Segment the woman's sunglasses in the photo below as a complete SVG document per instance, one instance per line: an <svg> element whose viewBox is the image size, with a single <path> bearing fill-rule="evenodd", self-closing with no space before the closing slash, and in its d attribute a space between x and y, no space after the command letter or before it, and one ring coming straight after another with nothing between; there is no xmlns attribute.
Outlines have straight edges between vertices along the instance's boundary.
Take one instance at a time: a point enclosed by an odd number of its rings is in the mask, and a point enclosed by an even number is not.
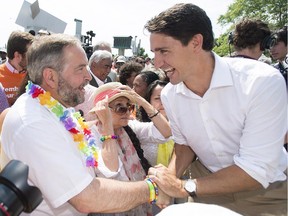
<svg viewBox="0 0 288 216"><path fill-rule="evenodd" d="M134 105L132 104L127 104L127 106L125 106L119 105L113 108L111 107L109 107L112 111L119 115L122 115L127 113L127 111L132 112L134 109Z"/></svg>

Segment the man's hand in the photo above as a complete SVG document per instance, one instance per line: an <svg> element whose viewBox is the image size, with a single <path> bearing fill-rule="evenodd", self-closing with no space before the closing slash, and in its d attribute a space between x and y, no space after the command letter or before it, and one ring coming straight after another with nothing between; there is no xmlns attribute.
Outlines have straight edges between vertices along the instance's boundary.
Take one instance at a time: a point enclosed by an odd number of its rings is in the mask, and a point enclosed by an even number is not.
<svg viewBox="0 0 288 216"><path fill-rule="evenodd" d="M181 180L176 177L168 168L161 164L159 164L149 169L148 173L152 180L154 180L160 189L164 192L171 197L183 198L188 196L188 195L183 188Z"/></svg>

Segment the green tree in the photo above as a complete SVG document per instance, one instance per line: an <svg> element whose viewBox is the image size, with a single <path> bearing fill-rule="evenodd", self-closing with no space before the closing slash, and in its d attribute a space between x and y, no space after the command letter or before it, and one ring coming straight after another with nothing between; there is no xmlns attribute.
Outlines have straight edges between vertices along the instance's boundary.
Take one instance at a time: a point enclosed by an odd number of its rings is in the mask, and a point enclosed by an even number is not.
<svg viewBox="0 0 288 216"><path fill-rule="evenodd" d="M216 41L217 46L215 46L213 50L217 53L222 56L229 54L228 37L229 33L234 27L237 22L244 18L253 18L260 19L265 22L269 25L270 29L274 30L282 27L287 24L287 0L264 0L266 1L260 0L234 0L236 1L229 6L227 12L218 18L218 23L224 26L228 26L227 32L217 38Z"/></svg>

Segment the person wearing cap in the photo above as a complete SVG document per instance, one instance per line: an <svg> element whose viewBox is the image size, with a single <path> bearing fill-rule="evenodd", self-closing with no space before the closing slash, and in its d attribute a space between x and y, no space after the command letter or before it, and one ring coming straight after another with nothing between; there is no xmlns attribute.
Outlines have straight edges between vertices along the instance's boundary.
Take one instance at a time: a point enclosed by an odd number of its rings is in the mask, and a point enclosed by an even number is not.
<svg viewBox="0 0 288 216"><path fill-rule="evenodd" d="M115 65L114 66L118 75L119 75L119 72L121 65L122 67L123 63L124 65L127 60L125 56L119 55L121 56L116 57Z"/></svg>
<svg viewBox="0 0 288 216"><path fill-rule="evenodd" d="M51 35L51 34L48 30L42 29L41 28L38 32L38 36Z"/></svg>
<svg viewBox="0 0 288 216"><path fill-rule="evenodd" d="M92 131L97 139L102 140L99 146L100 151L99 156L99 165L96 170L96 174L101 177L115 179L123 181L137 181L145 179L149 168L151 166L143 154L141 143L151 143L151 145L156 145L167 141L171 134L170 126L166 118L147 101L127 86L117 82L111 82L98 87L92 96L95 106L90 112L94 112L96 120L95 124L93 124ZM136 120L131 120L131 113L134 103L141 105L146 111L152 122L143 123ZM150 205L144 204L128 212L122 213L116 215L136 215L143 216L149 212ZM109 142L112 139L116 141L113 143Z"/></svg>
<svg viewBox="0 0 288 216"><path fill-rule="evenodd" d="M0 50L0 64L2 64L6 62L7 58L7 50L3 47L1 47Z"/></svg>
<svg viewBox="0 0 288 216"><path fill-rule="evenodd" d="M9 107L13 105L18 96L18 91L26 75L26 70L27 64L26 57L26 53L29 47L34 40L34 36L27 32L17 31L13 31L10 35L8 40L7 47L7 53L8 59L5 63L0 65L0 81L4 87L5 93L8 99Z"/></svg>

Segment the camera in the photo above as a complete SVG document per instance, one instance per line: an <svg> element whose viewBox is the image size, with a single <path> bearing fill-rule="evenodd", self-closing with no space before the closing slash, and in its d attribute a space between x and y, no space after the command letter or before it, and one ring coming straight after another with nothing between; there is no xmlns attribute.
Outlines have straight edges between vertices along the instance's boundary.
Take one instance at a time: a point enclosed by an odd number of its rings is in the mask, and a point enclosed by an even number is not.
<svg viewBox="0 0 288 216"><path fill-rule="evenodd" d="M81 40L83 49L84 49L88 59L90 58L93 52L92 41L93 37L97 36L96 35L93 31L87 31L86 34L88 35L81 35Z"/></svg>
<svg viewBox="0 0 288 216"><path fill-rule="evenodd" d="M11 160L3 169L0 174L0 216L16 216L23 212L27 213L31 213L43 200L41 191L36 187L28 185L27 181L28 177L28 166L20 161L16 160Z"/></svg>

